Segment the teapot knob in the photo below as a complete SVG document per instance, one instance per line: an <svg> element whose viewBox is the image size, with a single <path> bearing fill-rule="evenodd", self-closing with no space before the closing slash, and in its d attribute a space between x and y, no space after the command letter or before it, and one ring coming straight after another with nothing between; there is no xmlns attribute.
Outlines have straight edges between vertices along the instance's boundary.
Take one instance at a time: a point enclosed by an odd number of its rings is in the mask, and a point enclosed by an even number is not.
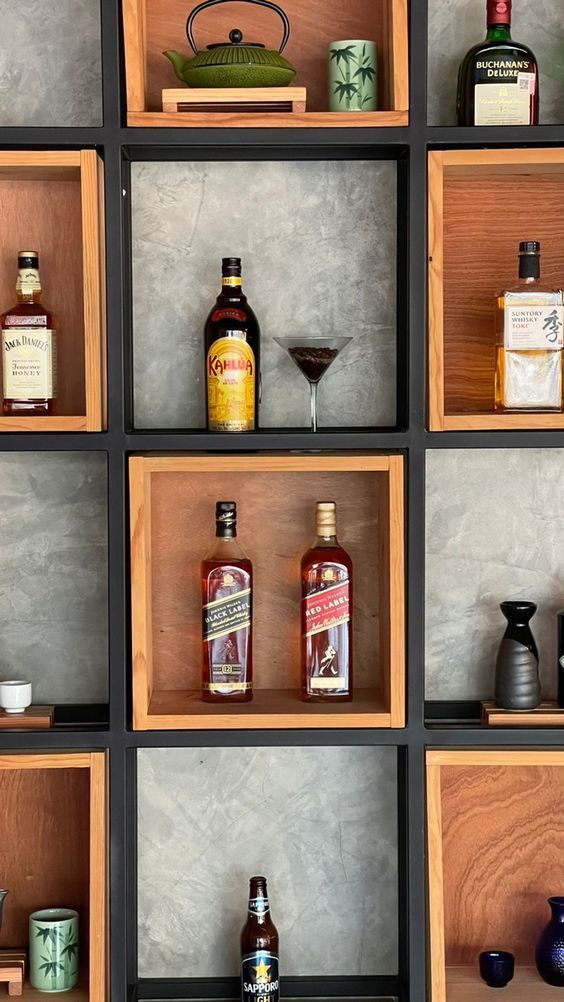
<svg viewBox="0 0 564 1002"><path fill-rule="evenodd" d="M235 28L230 31L229 38L232 44L241 44L243 38L243 34L241 30L237 28Z"/></svg>

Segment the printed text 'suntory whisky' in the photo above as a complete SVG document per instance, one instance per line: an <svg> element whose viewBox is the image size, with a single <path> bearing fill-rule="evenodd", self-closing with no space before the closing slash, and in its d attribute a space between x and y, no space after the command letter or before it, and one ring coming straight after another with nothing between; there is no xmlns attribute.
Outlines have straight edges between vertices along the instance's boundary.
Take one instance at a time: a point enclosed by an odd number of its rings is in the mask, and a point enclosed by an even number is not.
<svg viewBox="0 0 564 1002"><path fill-rule="evenodd" d="M519 244L519 281L516 286L499 294L497 298L495 400L496 411L560 411L562 407L562 380L564 313L562 292L550 288L540 282L540 243L536 241L524 241Z"/></svg>
<svg viewBox="0 0 564 1002"><path fill-rule="evenodd" d="M352 699L352 667L353 653L352 630L352 560L339 544L336 535L336 506L334 502L318 502L316 511L317 537L315 544L303 557L301 566L302 588L302 698L307 701L344 701Z"/></svg>
<svg viewBox="0 0 564 1002"><path fill-rule="evenodd" d="M255 431L258 427L258 416L260 377L260 331L258 322L242 290L241 263L240 258L224 258L222 262L222 290L207 320L205 328L206 376L207 396L207 427L209 431L235 433Z"/></svg>
<svg viewBox="0 0 564 1002"><path fill-rule="evenodd" d="M17 304L0 317L2 349L3 395L3 415L30 416L49 415L53 413L53 401L56 396L57 354L53 315L41 305L41 285L39 276L38 253L34 251L20 251L18 255Z"/></svg>
<svg viewBox="0 0 564 1002"><path fill-rule="evenodd" d="M202 698L208 702L249 702L252 698L252 565L238 544L236 526L236 502L218 501L216 507L216 543L202 563L203 649L203 683Z"/></svg>
<svg viewBox="0 0 564 1002"><path fill-rule="evenodd" d="M487 0L487 35L485 40L472 48L461 63L458 80L457 109L458 124L465 126L533 125L539 124L539 77L537 61L532 51L526 46L511 40L511 0Z"/></svg>

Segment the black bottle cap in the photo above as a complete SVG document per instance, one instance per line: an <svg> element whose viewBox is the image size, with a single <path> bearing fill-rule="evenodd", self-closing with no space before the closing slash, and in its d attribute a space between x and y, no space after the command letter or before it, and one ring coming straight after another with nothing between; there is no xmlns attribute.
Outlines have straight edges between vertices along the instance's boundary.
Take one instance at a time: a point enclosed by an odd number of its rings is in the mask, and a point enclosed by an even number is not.
<svg viewBox="0 0 564 1002"><path fill-rule="evenodd" d="M540 241L522 241L519 245L519 255L540 255Z"/></svg>
<svg viewBox="0 0 564 1002"><path fill-rule="evenodd" d="M218 501L216 504L216 520L225 524L231 524L236 521L237 512L236 511L236 502L228 501Z"/></svg>
<svg viewBox="0 0 564 1002"><path fill-rule="evenodd" d="M227 257L222 259L222 275L225 277L241 277L241 259L237 257Z"/></svg>
<svg viewBox="0 0 564 1002"><path fill-rule="evenodd" d="M18 268L31 268L38 269L38 251L31 251L25 250L18 252Z"/></svg>

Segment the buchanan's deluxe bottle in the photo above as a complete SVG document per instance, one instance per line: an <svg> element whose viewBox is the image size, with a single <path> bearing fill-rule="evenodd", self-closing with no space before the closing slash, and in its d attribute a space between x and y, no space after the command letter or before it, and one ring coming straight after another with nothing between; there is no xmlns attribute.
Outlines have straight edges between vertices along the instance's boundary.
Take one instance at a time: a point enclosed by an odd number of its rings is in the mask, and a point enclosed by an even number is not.
<svg viewBox="0 0 564 1002"><path fill-rule="evenodd" d="M222 260L222 290L206 322L205 337L207 400L207 427L210 432L249 432L258 429L258 416L260 381L260 330L258 322L242 290L241 263L240 258L230 257Z"/></svg>
<svg viewBox="0 0 564 1002"><path fill-rule="evenodd" d="M279 984L279 942L278 933L271 917L267 891L266 878L262 876L253 876L250 880L248 915L241 934L241 1002L279 1002L280 993Z"/></svg>
<svg viewBox="0 0 564 1002"><path fill-rule="evenodd" d="M539 78L537 61L532 51L526 46L511 39L511 0L487 0L487 32L486 39L468 51L461 64L458 79L457 108L458 124L463 126L498 125L537 125L539 118Z"/></svg>
<svg viewBox="0 0 564 1002"><path fill-rule="evenodd" d="M3 393L3 415L32 416L53 414L53 401L56 396L56 376L57 372L56 339L53 316L41 303L41 289L37 251L20 251L18 255L17 304L0 317L2 345Z"/></svg>
<svg viewBox="0 0 564 1002"><path fill-rule="evenodd" d="M307 701L347 701L353 698L352 586L352 560L338 542L336 535L336 506L334 502L318 502L316 508L317 538L315 544L304 556L301 563L302 593L302 698Z"/></svg>
<svg viewBox="0 0 564 1002"><path fill-rule="evenodd" d="M519 283L512 288L502 292L497 296L496 336L495 408L501 411L562 411L562 385L564 312L562 292L553 289L540 282L540 243L536 241L524 241L519 244Z"/></svg>
<svg viewBox="0 0 564 1002"><path fill-rule="evenodd" d="M202 562L203 645L203 700L209 702L246 702L252 700L252 565L238 544L236 524L236 502L220 501L216 503L216 543Z"/></svg>

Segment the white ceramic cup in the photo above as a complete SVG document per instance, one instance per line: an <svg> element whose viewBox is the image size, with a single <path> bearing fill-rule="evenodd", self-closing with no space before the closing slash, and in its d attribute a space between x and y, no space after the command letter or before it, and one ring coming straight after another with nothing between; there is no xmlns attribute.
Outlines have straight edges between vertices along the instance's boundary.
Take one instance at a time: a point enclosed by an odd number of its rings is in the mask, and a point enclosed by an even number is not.
<svg viewBox="0 0 564 1002"><path fill-rule="evenodd" d="M28 682L19 680L0 681L0 705L7 713L14 714L19 714L24 712L26 708L30 706L32 702L32 684Z"/></svg>

